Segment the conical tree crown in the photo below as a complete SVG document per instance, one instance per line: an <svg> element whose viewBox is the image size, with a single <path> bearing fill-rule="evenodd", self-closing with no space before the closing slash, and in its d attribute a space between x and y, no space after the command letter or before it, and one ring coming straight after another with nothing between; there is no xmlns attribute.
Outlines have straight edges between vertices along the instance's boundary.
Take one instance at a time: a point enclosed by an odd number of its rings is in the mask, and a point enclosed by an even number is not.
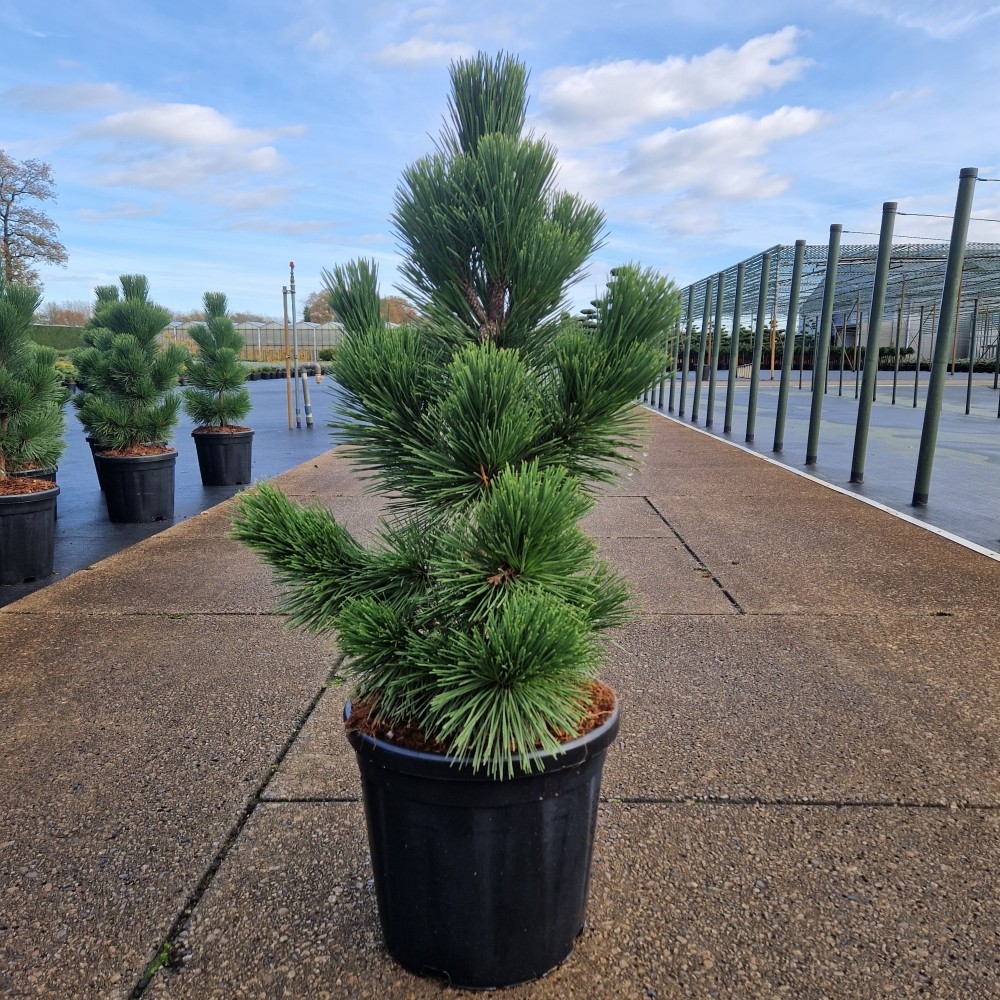
<svg viewBox="0 0 1000 1000"><path fill-rule="evenodd" d="M250 412L251 400L246 384L250 368L239 358L244 346L243 337L236 329L229 315L227 297L221 292L205 292L203 299L206 323L193 325L188 332L198 349L197 355L188 363L187 378L190 384L182 392L184 409L200 427L224 427L237 425Z"/></svg>
<svg viewBox="0 0 1000 1000"><path fill-rule="evenodd" d="M123 275L120 280L122 295L112 286L99 287L93 316L84 333L84 347L74 356L83 390L72 398L81 422L96 442L108 448L125 449L145 444L161 443L170 437L179 416L179 397L172 391L189 353L176 344L161 346L158 337L170 321L170 311L150 301L148 281L144 275Z"/></svg>
<svg viewBox="0 0 1000 1000"><path fill-rule="evenodd" d="M62 408L66 396L61 377L55 367L57 356L54 350L36 345L30 338L31 325L41 294L29 287L13 283L0 282L0 479L14 472L52 468L65 450L65 419Z"/></svg>
<svg viewBox="0 0 1000 1000"><path fill-rule="evenodd" d="M442 323L459 323L474 337L504 346L524 346L544 339L552 331L546 328L564 306L566 290L600 242L604 215L594 206L555 187L556 152L548 143L522 135L527 105L527 70L519 60L503 54L491 59L483 55L452 66L451 116L438 143L438 153L420 160L406 170L396 196L393 223L407 257L402 269L408 292L424 313Z"/></svg>

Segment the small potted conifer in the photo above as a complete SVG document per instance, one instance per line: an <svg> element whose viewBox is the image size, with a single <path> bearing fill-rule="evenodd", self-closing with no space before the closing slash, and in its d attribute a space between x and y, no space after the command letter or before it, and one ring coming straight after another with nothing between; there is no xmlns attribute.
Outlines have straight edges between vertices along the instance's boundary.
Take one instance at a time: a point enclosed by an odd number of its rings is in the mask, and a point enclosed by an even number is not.
<svg viewBox="0 0 1000 1000"><path fill-rule="evenodd" d="M83 336L85 346L74 355L82 389L72 397L80 420L88 434L112 523L142 523L173 518L176 450L166 443L179 418L180 399L174 388L189 353L177 344L160 345L159 336L171 319L170 311L150 301L148 279L143 275L121 275L121 295L116 285L99 287L94 313Z"/></svg>
<svg viewBox="0 0 1000 1000"><path fill-rule="evenodd" d="M193 326L187 331L197 346L197 354L188 362L186 377L188 384L182 391L184 409L197 425L193 433L202 481L204 486L231 486L250 483L253 430L240 424L252 407L246 384L250 368L239 358L244 346L243 336L236 330L229 313L226 296L219 292L205 292L203 299L206 321Z"/></svg>
<svg viewBox="0 0 1000 1000"><path fill-rule="evenodd" d="M312 630L334 630L354 689L344 719L359 765L380 919L388 950L406 969L444 974L457 987L499 987L537 978L566 958L583 925L603 760L618 728L617 698L595 678L602 662L601 633L628 617L627 587L601 560L580 526L595 484L611 480L639 443L642 425L634 402L664 369L663 337L679 313L674 284L634 265L615 269L590 326L565 313L566 292L602 239L603 215L596 207L554 187L555 151L544 141L524 133L528 72L519 60L503 54L454 63L450 112L435 153L407 168L397 194L393 224L406 255L402 270L423 320L390 328L380 316L376 266L363 260L335 267L328 278L329 299L347 332L331 363L344 407L335 425L361 471L391 504L379 543L365 548L321 505L302 507L266 483L241 495L232 530L276 569L293 621Z"/></svg>
<svg viewBox="0 0 1000 1000"><path fill-rule="evenodd" d="M49 576L53 572L56 502L60 488L52 481L56 464L65 447L63 405L67 394L56 366L56 351L33 343L29 332L41 295L31 287L0 281L0 584L19 584Z"/></svg>

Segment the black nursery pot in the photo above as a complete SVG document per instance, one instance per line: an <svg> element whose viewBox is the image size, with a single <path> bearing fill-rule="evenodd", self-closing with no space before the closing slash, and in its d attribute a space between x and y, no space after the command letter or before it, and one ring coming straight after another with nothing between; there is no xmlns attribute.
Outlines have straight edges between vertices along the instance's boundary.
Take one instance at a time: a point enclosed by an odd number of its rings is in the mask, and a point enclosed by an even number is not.
<svg viewBox="0 0 1000 1000"><path fill-rule="evenodd" d="M101 444L92 436L87 436L86 440L90 448L93 459L94 457L95 468L100 488L102 492L106 489L102 476L102 467L97 463L96 456L101 452L105 450L107 446Z"/></svg>
<svg viewBox="0 0 1000 1000"><path fill-rule="evenodd" d="M161 454L130 456L117 456L95 451L94 458L99 478L103 484L109 519L113 523L144 523L172 519L174 515L174 493L177 453L174 449Z"/></svg>
<svg viewBox="0 0 1000 1000"><path fill-rule="evenodd" d="M44 578L52 574L54 561L55 511L59 487L54 485L51 489L33 493L0 496L0 584L20 584Z"/></svg>
<svg viewBox="0 0 1000 1000"><path fill-rule="evenodd" d="M476 989L507 987L539 978L567 958L584 924L602 771L607 749L619 729L618 706L606 723L585 736L564 745L562 755L537 754L542 769L499 781L452 757L408 750L357 732L347 733L359 764L380 921L388 951L397 962L414 973L444 975L453 986Z"/></svg>
<svg viewBox="0 0 1000 1000"><path fill-rule="evenodd" d="M198 430L191 432L195 443L201 477L204 486L231 486L251 483L251 475L253 430L248 429L233 433Z"/></svg>

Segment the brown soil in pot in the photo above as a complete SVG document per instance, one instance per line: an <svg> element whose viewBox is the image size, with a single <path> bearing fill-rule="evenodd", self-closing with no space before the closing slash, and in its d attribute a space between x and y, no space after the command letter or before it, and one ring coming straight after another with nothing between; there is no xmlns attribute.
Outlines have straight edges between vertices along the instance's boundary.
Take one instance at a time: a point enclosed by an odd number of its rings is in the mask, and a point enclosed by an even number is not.
<svg viewBox="0 0 1000 1000"><path fill-rule="evenodd" d="M227 425L217 425L215 426L205 426L196 428L192 433L193 435L212 434L232 434L248 432L253 429L245 426Z"/></svg>
<svg viewBox="0 0 1000 1000"><path fill-rule="evenodd" d="M0 478L0 495L7 496L12 496L26 494L31 494L53 489L55 485L52 481L23 476L7 477Z"/></svg>
<svg viewBox="0 0 1000 1000"><path fill-rule="evenodd" d="M446 754L447 748L439 742L427 739L418 727L405 723L386 724L374 717L372 704L365 702L353 702L351 714L344 724L347 731L356 731L407 749L431 753ZM606 722L613 712L616 704L616 697L613 690L605 684L597 680L590 682L589 689L590 698L586 706L584 714L574 732L568 733L560 731L555 734L560 743L566 743L585 735Z"/></svg>
<svg viewBox="0 0 1000 1000"><path fill-rule="evenodd" d="M164 455L176 451L171 446L147 444L139 444L123 449L117 449L101 450L100 455L103 457L137 457L159 455Z"/></svg>

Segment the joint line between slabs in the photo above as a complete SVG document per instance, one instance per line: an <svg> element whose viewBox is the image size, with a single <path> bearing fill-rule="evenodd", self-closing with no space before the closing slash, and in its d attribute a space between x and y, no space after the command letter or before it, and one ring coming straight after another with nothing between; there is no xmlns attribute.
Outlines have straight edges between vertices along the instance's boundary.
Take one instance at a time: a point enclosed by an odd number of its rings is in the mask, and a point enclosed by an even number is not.
<svg viewBox="0 0 1000 1000"><path fill-rule="evenodd" d="M834 809L838 811L850 809L889 809L932 810L949 812L978 811L995 812L1000 810L1000 803L950 803L911 801L800 799L744 797L664 797L618 796L611 795L600 799L602 804L682 806L730 806L740 808L753 807L812 808Z"/></svg>
<svg viewBox="0 0 1000 1000"><path fill-rule="evenodd" d="M694 549L680 534L651 500L648 496L643 496L644 500L657 516L669 529L697 563L699 569L705 572L739 614L747 614L746 610L727 589L722 582Z"/></svg>
<svg viewBox="0 0 1000 1000"><path fill-rule="evenodd" d="M173 922L165 938L161 941L153 959L148 963L136 984L128 995L128 1000L140 1000L163 965L170 965L173 949L189 922L195 910L237 841L239 836L258 806L265 802L262 797L266 789L281 766L302 730L315 711L323 695L338 676L337 672L344 659L341 654L335 661L328 675L294 726L292 732L267 769L266 774L231 828L219 850L213 858Z"/></svg>

